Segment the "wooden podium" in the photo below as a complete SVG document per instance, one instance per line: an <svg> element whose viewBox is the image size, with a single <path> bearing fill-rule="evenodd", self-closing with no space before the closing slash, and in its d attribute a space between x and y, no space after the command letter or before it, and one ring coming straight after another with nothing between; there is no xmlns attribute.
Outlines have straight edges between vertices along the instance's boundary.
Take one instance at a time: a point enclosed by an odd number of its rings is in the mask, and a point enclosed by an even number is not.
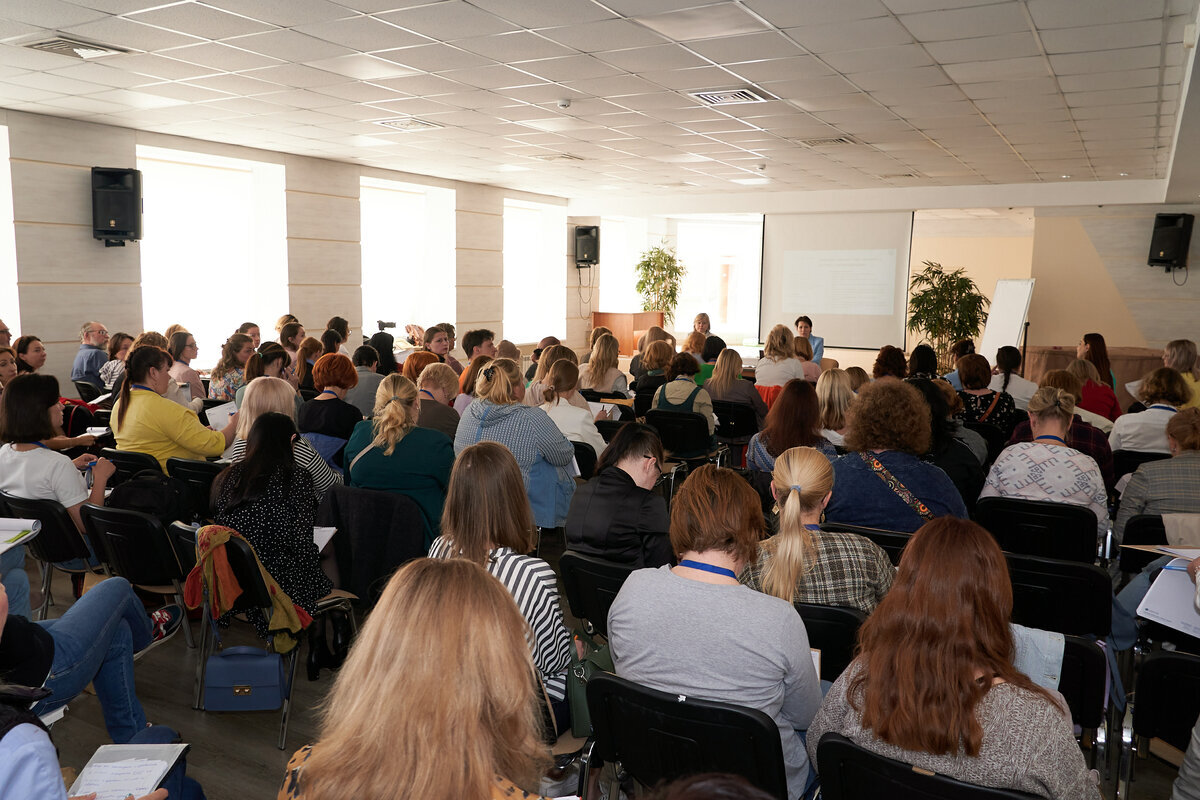
<svg viewBox="0 0 1200 800"><path fill-rule="evenodd" d="M591 312L591 328L607 327L618 340L620 355L629 356L636 352L638 339L652 326L664 327L664 316L662 311L645 311L630 313Z"/></svg>

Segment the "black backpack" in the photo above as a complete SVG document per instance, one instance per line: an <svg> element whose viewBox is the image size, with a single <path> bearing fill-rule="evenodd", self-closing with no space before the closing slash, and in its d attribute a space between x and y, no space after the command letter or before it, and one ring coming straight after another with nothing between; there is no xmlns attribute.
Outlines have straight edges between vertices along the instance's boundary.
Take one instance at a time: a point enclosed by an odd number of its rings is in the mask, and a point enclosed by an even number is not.
<svg viewBox="0 0 1200 800"><path fill-rule="evenodd" d="M192 516L187 485L182 481L154 470L140 470L113 489L106 502L109 507L142 512L155 516L166 526L175 521L190 521Z"/></svg>

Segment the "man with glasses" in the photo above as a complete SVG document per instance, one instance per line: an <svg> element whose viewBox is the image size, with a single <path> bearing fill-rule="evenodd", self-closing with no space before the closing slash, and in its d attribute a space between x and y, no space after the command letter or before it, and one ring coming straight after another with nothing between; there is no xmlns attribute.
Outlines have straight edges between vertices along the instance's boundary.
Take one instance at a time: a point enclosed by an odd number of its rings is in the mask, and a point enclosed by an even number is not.
<svg viewBox="0 0 1200 800"><path fill-rule="evenodd" d="M104 383L100 376L100 369L108 360L106 348L109 338L109 333L105 325L99 322L86 322L80 330L81 345L73 363L71 374L72 381L83 381L91 384L101 391L104 391Z"/></svg>

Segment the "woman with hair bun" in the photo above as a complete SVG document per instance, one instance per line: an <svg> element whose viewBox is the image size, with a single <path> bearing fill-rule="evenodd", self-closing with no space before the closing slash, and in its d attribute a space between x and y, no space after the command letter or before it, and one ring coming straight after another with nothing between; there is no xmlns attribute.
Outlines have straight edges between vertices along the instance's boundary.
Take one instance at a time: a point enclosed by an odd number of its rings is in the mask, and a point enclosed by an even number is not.
<svg viewBox="0 0 1200 800"><path fill-rule="evenodd" d="M980 497L1006 497L1062 503L1087 507L1095 513L1099 539L1105 538L1109 523L1105 485L1099 467L1092 458L1068 446L1066 440L1075 410L1075 397L1063 390L1043 385L1029 402L1028 416L1034 439L1007 447L992 466Z"/></svg>
<svg viewBox="0 0 1200 800"><path fill-rule="evenodd" d="M853 607L869 614L885 596L893 581L895 570L886 553L871 540L854 534L822 531L819 524L825 507L831 498L834 481L833 467L824 454L809 447L796 447L786 451L776 460L771 485L771 493L777 504L779 520L778 533L760 544L757 561L747 566L740 575L740 582L758 591L795 603Z"/></svg>
<svg viewBox="0 0 1200 800"><path fill-rule="evenodd" d="M588 444L598 457L607 445L595 425L595 419L608 419L603 410L594 416L590 409L582 410L569 401L577 392L580 370L576 365L565 359L561 359L549 369L543 391L544 403L540 406L550 417L562 433L571 441Z"/></svg>
<svg viewBox="0 0 1200 800"><path fill-rule="evenodd" d="M443 432L415 426L419 415L418 392L413 382L404 376L394 373L385 377L376 391L373 419L358 422L344 451L349 485L360 488L387 491L408 496L420 507L425 523L426 547L438 536L446 492L454 459L452 442Z"/></svg>

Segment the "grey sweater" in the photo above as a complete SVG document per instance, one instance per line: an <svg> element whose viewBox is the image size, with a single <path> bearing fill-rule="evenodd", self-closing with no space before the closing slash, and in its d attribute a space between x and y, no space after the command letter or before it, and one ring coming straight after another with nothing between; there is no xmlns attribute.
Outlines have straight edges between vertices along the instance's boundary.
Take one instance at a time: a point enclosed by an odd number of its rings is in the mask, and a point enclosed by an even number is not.
<svg viewBox="0 0 1200 800"><path fill-rule="evenodd" d="M1082 753L1073 737L1071 717L1041 697L1011 684L997 684L985 694L975 711L983 730L982 746L978 757L967 757L961 750L954 754L932 755L924 752L908 751L884 742L862 726L861 714L848 703L847 686L860 667L856 660L833 684L807 733L807 747L814 764L820 737L829 732L839 733L855 743L881 755L972 784L1020 791L1056 800L1097 800L1101 797L1095 771L1087 769Z"/></svg>
<svg viewBox="0 0 1200 800"><path fill-rule="evenodd" d="M609 612L608 627L616 674L651 688L708 700L723 701L759 710L774 718L781 736L790 798L800 798L808 776L809 763L797 731L807 728L822 699L804 625L790 603L738 585L707 584L681 577L665 567L635 571L625 582Z"/></svg>

